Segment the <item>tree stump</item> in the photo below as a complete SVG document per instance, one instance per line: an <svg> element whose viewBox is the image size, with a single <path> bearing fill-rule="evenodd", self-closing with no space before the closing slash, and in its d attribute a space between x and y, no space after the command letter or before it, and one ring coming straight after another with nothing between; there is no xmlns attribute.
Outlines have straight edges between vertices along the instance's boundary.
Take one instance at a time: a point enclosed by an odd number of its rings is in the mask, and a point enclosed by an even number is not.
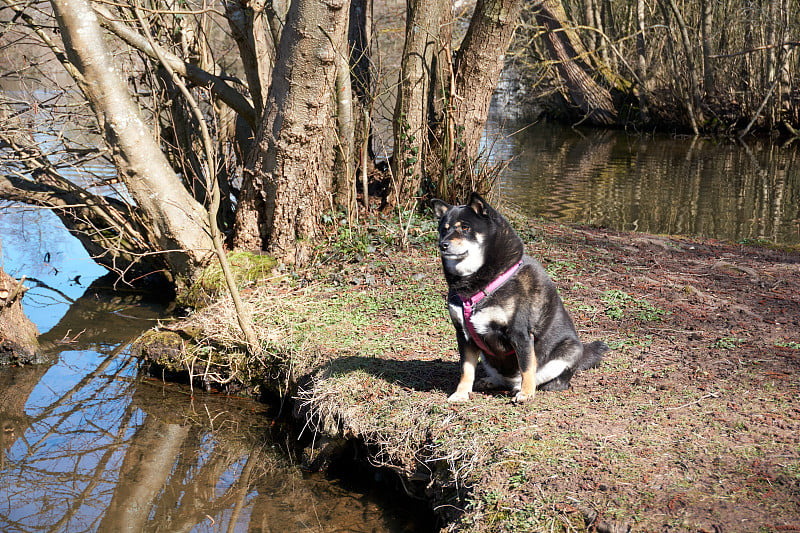
<svg viewBox="0 0 800 533"><path fill-rule="evenodd" d="M21 364L40 363L44 361L40 353L37 340L38 332L37 328L24 313L21 302L25 289L21 280L17 280L7 274L0 267L0 364Z"/></svg>

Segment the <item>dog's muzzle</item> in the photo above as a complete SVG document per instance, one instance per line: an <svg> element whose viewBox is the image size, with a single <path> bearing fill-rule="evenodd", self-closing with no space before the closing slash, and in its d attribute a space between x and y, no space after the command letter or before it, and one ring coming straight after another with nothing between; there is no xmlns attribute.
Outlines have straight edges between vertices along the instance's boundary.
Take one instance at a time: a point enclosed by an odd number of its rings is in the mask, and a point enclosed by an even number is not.
<svg viewBox="0 0 800 533"><path fill-rule="evenodd" d="M458 246L451 246L452 243L449 241L441 241L439 245L441 256L446 259L458 259L463 257L467 255L467 251L463 250Z"/></svg>

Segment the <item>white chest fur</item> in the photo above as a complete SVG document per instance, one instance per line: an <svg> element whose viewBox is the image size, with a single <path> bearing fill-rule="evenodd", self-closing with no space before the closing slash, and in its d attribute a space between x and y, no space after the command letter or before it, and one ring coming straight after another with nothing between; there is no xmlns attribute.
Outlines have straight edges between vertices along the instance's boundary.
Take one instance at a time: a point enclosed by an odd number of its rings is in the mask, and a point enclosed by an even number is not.
<svg viewBox="0 0 800 533"><path fill-rule="evenodd" d="M494 327L507 325L513 313L513 309L497 305L483 308L473 311L471 318L472 325L476 333L480 335L485 335ZM464 320L463 306L459 304L451 304L449 306L449 310L451 317L465 339L469 339L470 334Z"/></svg>

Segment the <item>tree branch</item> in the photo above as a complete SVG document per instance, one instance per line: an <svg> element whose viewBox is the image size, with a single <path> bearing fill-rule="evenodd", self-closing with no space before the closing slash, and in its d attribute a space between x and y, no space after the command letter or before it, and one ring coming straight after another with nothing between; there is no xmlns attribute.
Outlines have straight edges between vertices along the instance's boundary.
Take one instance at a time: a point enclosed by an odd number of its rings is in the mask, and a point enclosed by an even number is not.
<svg viewBox="0 0 800 533"><path fill-rule="evenodd" d="M260 351L260 344L251 324L252 320L249 313L243 303L224 249L222 237L217 222L217 217L220 201L220 192L215 180L215 152L205 119L195 99L168 63L166 58L157 49L150 33L148 24L142 15L137 2L133 7L138 20L145 32L146 38L158 55L158 60L167 71L184 96L201 128L204 149L206 153L205 164L205 174L206 188L211 194L210 204L207 211L209 227L214 249L235 307L238 323L245 337L248 352L252 355L258 355Z"/></svg>
<svg viewBox="0 0 800 533"><path fill-rule="evenodd" d="M229 85L223 79L185 61L154 43L149 42L146 38L119 20L104 6L93 4L93 9L99 16L101 26L114 34L128 44L158 62L160 56L164 58L164 63L181 76L190 80L196 84L208 88L246 121L254 132L256 128L257 120L254 108L241 93Z"/></svg>

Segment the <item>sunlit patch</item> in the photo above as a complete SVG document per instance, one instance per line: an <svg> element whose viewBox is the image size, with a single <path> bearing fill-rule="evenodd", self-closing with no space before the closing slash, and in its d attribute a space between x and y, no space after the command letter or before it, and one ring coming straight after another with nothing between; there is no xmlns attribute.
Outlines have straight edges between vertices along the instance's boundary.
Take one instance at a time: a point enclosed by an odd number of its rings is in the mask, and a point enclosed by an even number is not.
<svg viewBox="0 0 800 533"><path fill-rule="evenodd" d="M446 264L447 269L463 277L473 274L479 270L484 264L484 249L482 245L483 239L482 235L476 235L476 241L462 239L451 241L447 254L443 254Z"/></svg>
<svg viewBox="0 0 800 533"><path fill-rule="evenodd" d="M506 325L513 310L505 306L492 306L480 310L474 313L470 319L476 332L481 335L484 335L493 329L492 324Z"/></svg>

